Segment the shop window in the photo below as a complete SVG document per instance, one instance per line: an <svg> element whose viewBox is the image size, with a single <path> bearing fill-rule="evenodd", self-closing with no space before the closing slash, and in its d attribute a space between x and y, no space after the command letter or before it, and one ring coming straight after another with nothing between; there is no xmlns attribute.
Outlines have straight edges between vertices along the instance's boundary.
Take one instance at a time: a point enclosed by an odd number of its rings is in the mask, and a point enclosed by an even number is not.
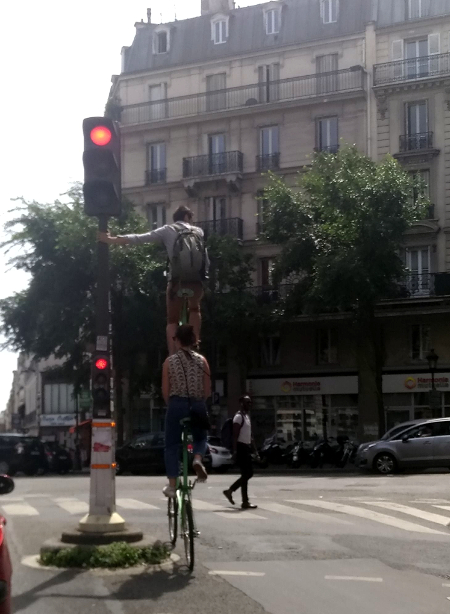
<svg viewBox="0 0 450 614"><path fill-rule="evenodd" d="M270 367L280 365L281 360L280 359L280 335L274 335L272 336L265 337L260 340L260 367Z"/></svg>
<svg viewBox="0 0 450 614"><path fill-rule="evenodd" d="M321 365L324 364L336 364L338 361L337 351L338 343L338 336L337 329L333 328L322 328L317 331L317 364Z"/></svg>
<svg viewBox="0 0 450 614"><path fill-rule="evenodd" d="M430 342L430 327L425 325L412 325L410 334L411 336L410 342L411 344L411 358L414 360L426 360L426 356L430 350L431 347Z"/></svg>

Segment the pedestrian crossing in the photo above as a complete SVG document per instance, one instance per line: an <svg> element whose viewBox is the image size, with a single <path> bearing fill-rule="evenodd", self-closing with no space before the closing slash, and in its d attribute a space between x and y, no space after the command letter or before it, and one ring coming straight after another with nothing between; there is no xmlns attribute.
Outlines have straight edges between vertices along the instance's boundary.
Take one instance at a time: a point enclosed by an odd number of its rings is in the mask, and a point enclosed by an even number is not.
<svg viewBox="0 0 450 614"><path fill-rule="evenodd" d="M324 533L328 531L357 532L365 533L369 526L376 527L382 525L386 528L420 536L450 536L450 499L416 499L400 503L386 498L356 497L328 497L284 499L275 496L272 501L272 497L259 497L257 510L242 511L239 506L233 508L225 503L219 496L218 501L194 497L193 504L196 514L203 515L203 522L213 527L215 517L218 522L228 521L237 522L264 521L261 525L261 531L268 520L295 523L290 526L304 532L311 530ZM0 509L7 519L21 518L35 521L40 517L45 520L51 519L63 522L69 518L81 517L89 511L88 501L77 496L57 497L42 495L7 496L1 499ZM146 501L139 498L118 497L116 502L119 513L122 509L129 515L139 515L140 521L165 522L167 505L158 492L154 491L146 495Z"/></svg>

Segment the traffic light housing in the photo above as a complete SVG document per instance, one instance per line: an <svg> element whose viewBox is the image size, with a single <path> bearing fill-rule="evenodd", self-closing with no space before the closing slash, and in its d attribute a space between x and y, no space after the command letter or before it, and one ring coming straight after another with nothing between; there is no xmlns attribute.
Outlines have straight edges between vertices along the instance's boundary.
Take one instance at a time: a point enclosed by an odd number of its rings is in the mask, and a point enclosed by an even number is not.
<svg viewBox="0 0 450 614"><path fill-rule="evenodd" d="M110 387L111 372L109 355L105 353L95 355L92 366L92 395L93 399L94 413L98 410L104 410L109 412L110 406L110 400L111 396Z"/></svg>
<svg viewBox="0 0 450 614"><path fill-rule="evenodd" d="M121 212L121 197L120 136L117 122L105 117L94 117L83 120L84 145L83 162L85 173L85 180L83 188L86 215L93 216L119 216Z"/></svg>

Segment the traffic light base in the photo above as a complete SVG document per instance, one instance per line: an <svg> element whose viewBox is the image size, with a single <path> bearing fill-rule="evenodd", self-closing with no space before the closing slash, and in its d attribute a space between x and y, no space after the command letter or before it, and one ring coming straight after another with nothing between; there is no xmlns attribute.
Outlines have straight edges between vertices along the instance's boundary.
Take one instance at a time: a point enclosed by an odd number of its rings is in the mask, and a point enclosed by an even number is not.
<svg viewBox="0 0 450 614"><path fill-rule="evenodd" d="M117 533L125 531L125 520L115 511L112 515L99 515L87 514L79 523L79 531L83 533Z"/></svg>

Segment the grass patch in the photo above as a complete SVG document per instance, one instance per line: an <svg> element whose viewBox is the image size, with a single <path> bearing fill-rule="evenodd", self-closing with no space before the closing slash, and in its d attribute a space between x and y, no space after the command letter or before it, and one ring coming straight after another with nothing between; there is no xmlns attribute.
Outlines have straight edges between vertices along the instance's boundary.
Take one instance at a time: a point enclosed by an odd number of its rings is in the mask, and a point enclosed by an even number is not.
<svg viewBox="0 0 450 614"><path fill-rule="evenodd" d="M167 560L170 554L170 551L167 546L161 543L156 543L153 547L136 548L124 542L117 542L105 546L68 548L55 552L45 552L41 554L39 561L42 566L52 566L62 568L83 568L87 569L96 568L105 568L109 569L128 568L140 565L159 564Z"/></svg>

